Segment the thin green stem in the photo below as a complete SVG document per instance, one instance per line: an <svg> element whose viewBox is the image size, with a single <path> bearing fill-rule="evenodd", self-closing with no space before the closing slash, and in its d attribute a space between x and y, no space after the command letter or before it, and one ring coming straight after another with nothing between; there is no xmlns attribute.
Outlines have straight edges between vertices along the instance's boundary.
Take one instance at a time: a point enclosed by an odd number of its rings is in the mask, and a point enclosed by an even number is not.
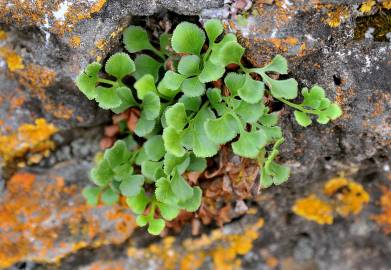
<svg viewBox="0 0 391 270"><path fill-rule="evenodd" d="M164 54L167 58L169 58L173 56L173 53L170 52L166 50L165 49Z"/></svg>
<svg viewBox="0 0 391 270"><path fill-rule="evenodd" d="M245 69L250 73L256 73L260 75L263 73L264 73L264 69L262 68L251 68L249 69Z"/></svg>
<svg viewBox="0 0 391 270"><path fill-rule="evenodd" d="M310 114L319 115L320 113L318 111L314 110L309 110L302 107L301 105L293 103L283 98L274 97L278 100L293 108L294 108L302 112Z"/></svg>
<svg viewBox="0 0 391 270"><path fill-rule="evenodd" d="M190 123L190 120L194 118L194 117L197 113L198 112L194 112L190 114L187 118Z"/></svg>
<svg viewBox="0 0 391 270"><path fill-rule="evenodd" d="M137 149L132 151L134 153L133 155L129 160L131 164L134 164L135 158L136 160L138 153L144 148L142 147L141 147ZM128 133L131 134L133 133Z"/></svg>
<svg viewBox="0 0 391 270"><path fill-rule="evenodd" d="M198 112L205 108L205 107L209 105L209 101L206 101L199 110Z"/></svg>
<svg viewBox="0 0 391 270"><path fill-rule="evenodd" d="M165 61L166 60L165 55L165 54L153 47L150 48L150 49L163 60Z"/></svg>
<svg viewBox="0 0 391 270"><path fill-rule="evenodd" d="M117 190L112 183L113 182L110 182L107 187L112 190L117 191Z"/></svg>
<svg viewBox="0 0 391 270"><path fill-rule="evenodd" d="M281 139L277 140L273 146L272 150L267 159L265 162L265 170L269 171L269 168L271 163L279 153L279 146L286 140L283 138L279 138Z"/></svg>
<svg viewBox="0 0 391 270"><path fill-rule="evenodd" d="M247 74L250 74L252 71L252 69L248 69L246 68L240 63L239 65L241 70Z"/></svg>
<svg viewBox="0 0 391 270"><path fill-rule="evenodd" d="M209 46L203 57L203 61L204 63L208 60L207 59L209 56L212 50L212 46L214 45L210 46Z"/></svg>
<svg viewBox="0 0 391 270"><path fill-rule="evenodd" d="M257 161L260 168L262 170L264 164L265 156L266 152L264 147L259 153L257 157Z"/></svg>
<svg viewBox="0 0 391 270"><path fill-rule="evenodd" d="M121 81L123 80L117 80L117 83L119 87L122 87L127 86Z"/></svg>
<svg viewBox="0 0 391 270"><path fill-rule="evenodd" d="M150 211L148 215L148 218L151 219L151 218L153 219L156 207L156 200L154 197L151 203L151 206Z"/></svg>
<svg viewBox="0 0 391 270"><path fill-rule="evenodd" d="M97 78L99 79L96 81L103 83L113 85L113 86L117 84L118 83L110 80L109 80L101 78Z"/></svg>

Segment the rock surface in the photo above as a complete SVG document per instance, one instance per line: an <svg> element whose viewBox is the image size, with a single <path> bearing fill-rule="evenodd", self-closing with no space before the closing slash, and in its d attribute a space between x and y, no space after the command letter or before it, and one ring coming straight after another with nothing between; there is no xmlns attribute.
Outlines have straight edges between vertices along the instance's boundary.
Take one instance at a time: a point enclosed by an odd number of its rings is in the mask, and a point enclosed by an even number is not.
<svg viewBox="0 0 391 270"><path fill-rule="evenodd" d="M82 248L89 247L97 247L107 244L118 244L124 242L132 233L135 227L135 221L131 212L127 207L87 207L82 197L80 188L87 178L86 172L91 168L90 163L86 162L75 163L71 161L57 165L51 169L43 172L19 171L7 182L7 188L0 201L1 239L0 254L0 267L7 267L17 262L27 260L53 263L57 262L63 257Z"/></svg>
<svg viewBox="0 0 391 270"><path fill-rule="evenodd" d="M133 0L89 1L42 1L9 1L0 3L0 142L22 144L28 142L30 147L20 156L15 157L0 172L5 186L0 196L0 268L11 269L198 269L295 269L343 270L348 269L391 269L391 238L375 220L380 213L391 213L391 203L384 203L386 191L391 189L391 80L391 42L378 42L371 39L355 39L356 17L370 16L380 8L387 12L386 5L380 1L368 11L362 11L362 1L349 0L341 1L223 0L189 1L166 0L146 1ZM219 229L208 227L202 228L203 237L191 238L190 225L185 226L180 234L160 239L147 236L143 230L134 231L134 221L129 211L122 206L90 208L84 205L79 191L88 183L87 173L98 150L101 129L95 127L108 121L109 115L79 93L72 80L88 62L104 60L112 51L120 50L121 31L133 21L144 19L136 16L154 15L178 21L185 18L168 12L226 19L228 31L236 32L241 42L247 49L246 57L253 66L261 66L279 52L289 58L290 75L296 78L302 87L318 84L325 88L329 96L340 104L344 112L343 118L324 126L316 125L303 129L294 122L291 110L279 104L285 139L280 159L292 168L292 175L288 183L262 191L261 195L253 202L247 202L249 214ZM336 215L332 225L321 225L293 214L292 208L296 201L311 194L322 197L325 180L343 174L361 184L371 199L358 213L346 216ZM20 127L34 131L33 139L20 138ZM383 222L391 224L391 214L384 216ZM33 124L40 118L45 119L45 125Z"/></svg>
<svg viewBox="0 0 391 270"><path fill-rule="evenodd" d="M202 9L221 6L223 0L189 1L142 1L138 0L94 1L85 0L81 1L63 1L57 0L32 2L20 1L1 1L0 6L0 23L2 27L2 37L0 41L0 52L2 69L0 76L2 83L0 87L0 95L4 100L1 108L8 108L14 105L8 103L11 90L18 89L18 105L11 109L7 115L3 112L3 120L14 129L21 124L32 121L36 117L43 117L59 125L64 129L80 126L98 125L107 120L107 114L99 110L81 94L73 84L73 80L88 63L95 60L99 61L106 57L109 51L117 48L122 32L130 23L131 15L150 15L165 10L171 10L184 14L198 14Z"/></svg>

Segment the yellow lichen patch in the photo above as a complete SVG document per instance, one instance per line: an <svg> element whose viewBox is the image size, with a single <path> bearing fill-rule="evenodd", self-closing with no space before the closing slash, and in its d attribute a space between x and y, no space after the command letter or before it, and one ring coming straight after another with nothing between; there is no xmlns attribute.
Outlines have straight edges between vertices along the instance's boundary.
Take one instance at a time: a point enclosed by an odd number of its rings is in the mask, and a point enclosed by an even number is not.
<svg viewBox="0 0 391 270"><path fill-rule="evenodd" d="M88 52L90 56L95 57L95 61L99 62L106 56L109 49L110 49L108 45L113 44L113 40L116 40L118 36L121 36L125 28L129 25L130 21L126 20L122 22L121 23L121 24L117 26L116 30L115 30L109 34L111 35L104 38L97 39L95 42L95 48L90 50L89 52Z"/></svg>
<svg viewBox="0 0 391 270"><path fill-rule="evenodd" d="M6 47L0 47L0 57L4 59L6 61L8 69L12 72L18 70L22 69L24 68L23 61L22 57L20 56L12 50Z"/></svg>
<svg viewBox="0 0 391 270"><path fill-rule="evenodd" d="M382 2L382 7L386 9L391 9L391 1L387 0L387 1Z"/></svg>
<svg viewBox="0 0 391 270"><path fill-rule="evenodd" d="M45 154L45 152L54 148L54 143L50 141L50 137L59 130L53 125L47 123L45 119L36 119L35 124L24 124L19 127L17 131L13 133L8 135L4 135L0 134L0 156L5 163L9 162L16 158L20 158L29 153L40 153Z"/></svg>
<svg viewBox="0 0 391 270"><path fill-rule="evenodd" d="M349 17L349 11L347 7L339 7L334 11L332 11L327 14L327 19L325 20L327 24L331 27L337 27L341 24L343 20Z"/></svg>
<svg viewBox="0 0 391 270"><path fill-rule="evenodd" d="M332 206L328 203L320 199L316 195L312 194L307 197L297 200L292 208L293 212L298 215L306 219L317 222L319 224L333 224L333 211Z"/></svg>
<svg viewBox="0 0 391 270"><path fill-rule="evenodd" d="M241 262L238 256L247 254L252 248L252 242L258 238L258 232L251 230L244 232L244 235L230 235L226 238L230 245L224 246L220 246L213 250L212 255L213 260L215 268L213 269L222 270L230 270L239 269L241 265Z"/></svg>
<svg viewBox="0 0 391 270"><path fill-rule="evenodd" d="M1 30L0 31L0 40L5 40L7 37L7 35L5 31Z"/></svg>
<svg viewBox="0 0 391 270"><path fill-rule="evenodd" d="M106 44L105 40L101 39L97 41L96 42L95 44L98 49L103 50L106 45Z"/></svg>
<svg viewBox="0 0 391 270"><path fill-rule="evenodd" d="M16 173L7 183L7 188L0 200L0 268L6 268L19 261L30 260L40 262L57 262L65 256L87 246L96 247L106 244L119 244L127 239L135 227L135 223L129 210L119 206L108 209L102 207L92 208L86 205L80 194L79 188L75 184L66 183L65 179L59 176L54 171L46 175L36 175L29 173ZM127 221L127 230L120 232L115 229L117 224ZM108 211L112 212L109 218L104 213Z"/></svg>
<svg viewBox="0 0 391 270"><path fill-rule="evenodd" d="M343 217L346 217L352 214L356 215L360 213L363 207L363 205L369 202L370 198L369 194L365 190L362 185L351 180L341 177L333 178L326 182L323 188L323 193L329 198L325 200L320 199L314 194L296 201L292 209L296 214L305 218L316 222L320 224L332 224L333 222L334 213L336 213Z"/></svg>
<svg viewBox="0 0 391 270"><path fill-rule="evenodd" d="M391 234L391 190L384 187L382 188L382 193L383 193L380 200L381 210L382 208L382 213L373 217L373 218L383 229L386 234Z"/></svg>
<svg viewBox="0 0 391 270"><path fill-rule="evenodd" d="M191 270L195 270L200 269L205 259L206 254L202 253L197 254L193 254L189 253L191 254L186 254L183 258L180 263L180 269Z"/></svg>
<svg viewBox="0 0 391 270"><path fill-rule="evenodd" d="M369 13L372 9L374 5L375 7L376 1L374 0L368 0L363 3L362 4L360 8L360 11L364 13Z"/></svg>
<svg viewBox="0 0 391 270"><path fill-rule="evenodd" d="M341 187L348 185L348 180L345 178L340 177L338 178L333 178L328 181L324 186L323 190L324 192L327 196L331 196L335 194Z"/></svg>
<svg viewBox="0 0 391 270"><path fill-rule="evenodd" d="M128 256L139 261L154 260L160 267L160 269L171 270L177 269L186 270L192 270L203 269L203 264L210 260L213 264L212 269L217 270L229 270L240 269L241 265L240 256L249 253L253 247L253 241L259 237L259 229L264 225L264 220L260 219L255 223L244 228L243 231L237 231L225 232L220 229L212 231L210 235L203 235L197 239L186 239L179 246L174 244L176 239L172 237L165 238L161 244L153 244L145 249L138 249L132 246L128 250Z"/></svg>
<svg viewBox="0 0 391 270"><path fill-rule="evenodd" d="M81 37L77 35L75 35L71 37L69 42L71 47L74 48L78 48L80 45L81 41Z"/></svg>
<svg viewBox="0 0 391 270"><path fill-rule="evenodd" d="M104 39L100 39L95 42L95 45L98 50L98 52L100 51L104 51L107 45L107 43ZM97 54L97 49L96 51L95 49L90 52L91 55L96 55L96 61L99 62L102 60L102 55L98 54L100 53Z"/></svg>
<svg viewBox="0 0 391 270"><path fill-rule="evenodd" d="M353 181L349 180L345 178L333 178L328 181L324 186L324 193L328 196L335 196L336 201L335 205L335 209L338 214L344 217L346 217L352 214L357 214L361 212L363 205L369 202L370 198L369 194L365 191L362 185Z"/></svg>

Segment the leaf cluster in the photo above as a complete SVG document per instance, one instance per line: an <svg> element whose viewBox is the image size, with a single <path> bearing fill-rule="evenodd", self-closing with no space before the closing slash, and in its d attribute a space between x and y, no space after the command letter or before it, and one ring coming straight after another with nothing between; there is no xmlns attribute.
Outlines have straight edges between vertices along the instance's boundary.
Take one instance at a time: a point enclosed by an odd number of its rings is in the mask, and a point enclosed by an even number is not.
<svg viewBox="0 0 391 270"><path fill-rule="evenodd" d="M264 101L264 96L269 95L294 108L295 118L300 125L307 126L312 122L310 115L316 115L318 123L324 124L341 116L341 109L325 97L324 89L315 85L309 90L305 88L301 91L304 98L302 103L289 102L298 96L298 85L295 79L277 80L275 74L288 74L287 60L278 54L268 65L261 68L245 68L241 62L245 51L233 34L225 34L222 23L217 20L208 20L202 29L190 22L182 22L175 29L172 35L164 34L160 37L158 48L152 45L146 31L138 26L131 26L124 31L123 40L126 50L135 55L134 62L127 53L116 53L107 60L103 74L101 63L91 63L76 79L77 86L90 100L95 99L100 107L120 113L132 107L141 111L134 133L143 143L138 149L131 134L126 140L118 140L114 146L106 151L102 159L91 172L91 178L97 187L87 187L83 192L89 204L97 204L99 200L108 205L118 202L120 196L124 196L130 208L138 215L137 222L140 226L147 226L150 234L158 234L163 230L166 220L173 220L181 210L196 211L201 204L202 192L200 188L191 186L185 179L186 172L202 172L207 166L206 158L215 156L222 145L230 143L235 154L243 157L257 159L261 168L261 186L279 185L289 178L289 167L278 164L275 160L283 140L276 113L270 112ZM230 65L237 65L237 72L227 72L225 68ZM225 85L221 88L213 87L213 82L220 80ZM135 82L129 86L129 78Z"/></svg>

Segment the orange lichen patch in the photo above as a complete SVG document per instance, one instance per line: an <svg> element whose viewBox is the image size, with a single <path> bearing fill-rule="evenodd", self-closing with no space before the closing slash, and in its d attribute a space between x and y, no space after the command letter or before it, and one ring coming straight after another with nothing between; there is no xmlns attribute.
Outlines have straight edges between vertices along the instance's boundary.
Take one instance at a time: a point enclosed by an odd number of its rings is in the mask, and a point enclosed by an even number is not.
<svg viewBox="0 0 391 270"><path fill-rule="evenodd" d="M266 56L259 56L265 54L272 55L280 53L285 53L294 54L298 56L303 56L309 53L314 50L311 46L307 46L307 41L301 41L297 38L289 36L284 38L262 38L256 37L250 40L243 37L238 38L240 43L246 48L250 48L250 52L246 56L249 61L256 66L264 65L272 59ZM255 47L251 44L258 44ZM256 54L257 50L260 54Z"/></svg>
<svg viewBox="0 0 391 270"><path fill-rule="evenodd" d="M96 42L95 44L98 49L103 50L105 48L106 44L105 40L101 39L97 41Z"/></svg>
<svg viewBox="0 0 391 270"><path fill-rule="evenodd" d="M95 41L95 48L89 51L89 54L93 57L95 57L96 62L101 62L102 59L106 56L111 44L111 45L116 42L118 36L122 35L123 32L125 28L129 25L130 21L126 20L123 20L120 25L117 26L116 30L110 33L110 36L107 36L103 39L99 39Z"/></svg>
<svg viewBox="0 0 391 270"><path fill-rule="evenodd" d="M22 70L17 73L18 77L18 81L24 86L32 90L35 90L40 96L38 97L42 98L42 93L43 89L51 85L54 81L56 77L56 72L48 68L41 66L33 64L29 64Z"/></svg>
<svg viewBox="0 0 391 270"><path fill-rule="evenodd" d="M33 92L38 98L42 103L44 109L54 115L55 117L63 119L70 119L73 114L73 109L69 108L62 104L54 103L46 96L46 88L51 86L55 81L57 75L55 71L46 67L38 65L32 64L28 64L24 69L18 70L15 72L17 80L23 86L27 88Z"/></svg>
<svg viewBox="0 0 391 270"><path fill-rule="evenodd" d="M99 51L104 51L107 45L107 43L104 39L100 39L95 42L95 45L98 50L98 51L94 49L94 50L91 51L91 55L96 55L96 61L99 62L102 60L102 55L99 54Z"/></svg>
<svg viewBox="0 0 391 270"><path fill-rule="evenodd" d="M386 9L391 9L391 1L387 1L389 0L382 2L382 7Z"/></svg>
<svg viewBox="0 0 391 270"><path fill-rule="evenodd" d="M342 22L344 20L349 17L350 14L348 8L343 6L339 7L337 7L337 9L333 11L331 11L326 15L328 16L326 20L324 21L331 27L338 27Z"/></svg>
<svg viewBox="0 0 391 270"><path fill-rule="evenodd" d="M5 31L1 30L0 31L0 40L5 40L7 37L7 35Z"/></svg>
<svg viewBox="0 0 391 270"><path fill-rule="evenodd" d="M146 252L149 252L155 256L159 256L160 259L162 263L162 269L175 269L178 261L179 259L179 254L173 250L173 245L175 241L175 237L168 237L164 239L163 240L161 244L153 244L148 247L148 251Z"/></svg>
<svg viewBox="0 0 391 270"><path fill-rule="evenodd" d="M4 59L6 61L8 69L12 72L18 70L22 69L24 68L23 61L22 57L20 56L12 50L6 47L0 47L0 57Z"/></svg>
<svg viewBox="0 0 391 270"><path fill-rule="evenodd" d="M357 95L355 90L353 88L345 89L344 90L342 86L338 86L335 88L336 94L335 101L341 108L343 112L343 114L340 119L344 119L346 120L351 118L351 116L348 112L352 109L348 106L345 106L350 103L351 98L352 98ZM345 80L341 78L341 85L345 84Z"/></svg>
<svg viewBox="0 0 391 270"><path fill-rule="evenodd" d="M338 86L336 88L336 103L339 105L344 105L346 102L346 98L342 89L342 87Z"/></svg>
<svg viewBox="0 0 391 270"><path fill-rule="evenodd" d="M381 210L382 208L382 213L378 215L375 215L373 218L383 229L386 234L391 234L391 190L385 187L382 188L382 193L383 193L380 200Z"/></svg>
<svg viewBox="0 0 391 270"><path fill-rule="evenodd" d="M107 212L106 216L107 220L112 221L120 220L121 221L116 224L116 230L121 233L125 234L131 230L134 226L134 220L133 216L129 215L129 212L124 212L123 209L126 208L126 204L122 204L123 208L114 208L110 211Z"/></svg>
<svg viewBox="0 0 391 270"><path fill-rule="evenodd" d="M265 40L269 42L270 42L278 49L283 52L287 52L289 48L298 44L299 42L297 38L293 37L288 37L286 38L270 38Z"/></svg>
<svg viewBox="0 0 391 270"><path fill-rule="evenodd" d="M182 260L181 259L180 269L193 270L195 270L200 269L205 259L205 254L202 253L194 255L195 254L186 254Z"/></svg>
<svg viewBox="0 0 391 270"><path fill-rule="evenodd" d="M74 27L82 20L89 19L94 14L98 12L102 9L105 4L107 0L97 0L99 1L94 1L93 5L89 7L89 2L80 4L76 2L70 5L65 15L65 21L55 21L52 30L54 33L62 35L66 32L71 32Z"/></svg>
<svg viewBox="0 0 391 270"><path fill-rule="evenodd" d="M300 47L297 53L298 56L302 56L301 57L306 55L307 47L306 43L302 43L300 46Z"/></svg>
<svg viewBox="0 0 391 270"><path fill-rule="evenodd" d="M124 260L120 260L118 261L99 261L95 262L92 264L82 268L82 270L125 270L130 268L126 267L126 262L122 261Z"/></svg>
<svg viewBox="0 0 391 270"><path fill-rule="evenodd" d="M259 229L263 227L264 220L260 219L254 224L250 225L239 232L234 231L228 232L224 232L220 229L215 230L209 235L203 235L197 239L186 239L179 245L174 245L176 239L172 237L165 238L161 244L153 244L145 249L138 249L132 246L128 250L128 255L132 260L136 260L141 262L155 260L161 269L170 270L176 269L187 270L203 269L203 264L209 260L214 264L212 269L219 270L230 270L239 269L241 265L241 261L239 256L247 254L253 247L253 241L259 237Z"/></svg>
<svg viewBox="0 0 391 270"><path fill-rule="evenodd" d="M34 124L24 124L19 127L17 131L11 134L7 135L0 135L0 155L5 163L9 162L16 158L20 158L29 153L43 153L48 150L52 150L54 147L54 143L50 139L51 136L59 130L53 125L47 123L45 119L37 119Z"/></svg>
<svg viewBox="0 0 391 270"><path fill-rule="evenodd" d="M187 239L183 244L186 250L192 254L199 254L200 258L203 255L211 256L214 265L213 269L220 270L228 270L240 268L241 260L237 257L240 255L244 255L251 251L253 246L252 242L260 236L258 230L264 226L264 219L259 219L256 223L248 227L241 233L224 234L221 230L214 230L209 237L204 236L199 239L193 240Z"/></svg>
<svg viewBox="0 0 391 270"><path fill-rule="evenodd" d="M86 205L81 197L79 188L73 184L66 183L65 179L53 172L46 175L36 175L28 173L16 173L7 183L7 188L0 200L0 268L6 268L19 261L30 260L40 262L56 262L65 256L87 246L96 247L106 244L119 244L127 239L135 227L135 223L128 209L116 205L114 209L101 207L94 209ZM116 225L125 221L128 223L127 231L116 231ZM108 219L105 211L110 211L114 214Z"/></svg>
<svg viewBox="0 0 391 270"><path fill-rule="evenodd" d="M372 109L371 117L374 118L380 116L384 113L386 104L389 104L391 101L391 94L377 91L372 94L374 95L369 96L368 99L369 102L372 103L373 111Z"/></svg>
<svg viewBox="0 0 391 270"><path fill-rule="evenodd" d="M270 268L276 268L278 266L279 262L279 261L276 257L272 256L271 256L267 258L266 261L266 265Z"/></svg>
<svg viewBox="0 0 391 270"><path fill-rule="evenodd" d="M317 222L319 224L333 224L333 211L332 206L328 203L320 199L316 195L312 194L307 197L297 200L292 208L293 212L298 215L306 219Z"/></svg>
<svg viewBox="0 0 391 270"><path fill-rule="evenodd" d="M17 0L13 0L11 5L3 5L0 9L0 17L4 18L6 23L22 24L26 22L39 24L40 23L44 23L45 14L49 8L46 2L50 2L51 1L39 0L33 2ZM55 0L54 2L59 2L59 0Z"/></svg>
<svg viewBox="0 0 391 270"><path fill-rule="evenodd" d="M365 191L362 185L353 181L343 178L339 177L330 179L324 186L324 192L328 197L336 196L335 210L340 216L346 217L352 214L357 214L361 212L363 205L369 202L370 198L369 194Z"/></svg>
<svg viewBox="0 0 391 270"><path fill-rule="evenodd" d="M382 100L379 100L373 104L373 110L371 114L371 117L376 117L380 115L384 112L384 108Z"/></svg>
<svg viewBox="0 0 391 270"><path fill-rule="evenodd" d="M275 3L278 8L276 12L276 19L275 24L276 22L277 27L280 27L288 23L289 23L290 19L294 16L294 8L288 5L286 5L286 1L284 0L276 0Z"/></svg>
<svg viewBox="0 0 391 270"><path fill-rule="evenodd" d="M24 0L13 0L11 4L0 8L0 17L4 18L5 22L11 24L36 26L49 25L49 31L56 34L62 35L66 32L71 32L76 25L82 20L91 18L92 15L100 11L106 3L106 0L89 1L85 0L78 1L48 0L22 1ZM60 5L67 5L67 10L65 11L64 18L56 18L55 13L63 7Z"/></svg>
<svg viewBox="0 0 391 270"><path fill-rule="evenodd" d="M71 37L69 41L71 47L74 48L78 48L80 45L81 41L81 37L77 35L75 35Z"/></svg>
<svg viewBox="0 0 391 270"><path fill-rule="evenodd" d="M231 245L217 247L212 253L213 260L215 268L213 269L230 270L239 269L241 265L241 260L237 257L240 255L244 255L251 251L252 247L253 247L252 242L258 238L258 233L253 230L249 230L244 233L244 235L231 235L226 238Z"/></svg>
<svg viewBox="0 0 391 270"><path fill-rule="evenodd" d="M375 7L376 1L374 0L368 0L364 2L363 2L360 8L360 11L364 13L369 13L372 9L374 5Z"/></svg>
<svg viewBox="0 0 391 270"><path fill-rule="evenodd" d="M10 109L13 110L17 108L18 108L23 105L26 99L26 97L24 96L13 96L10 101Z"/></svg>

